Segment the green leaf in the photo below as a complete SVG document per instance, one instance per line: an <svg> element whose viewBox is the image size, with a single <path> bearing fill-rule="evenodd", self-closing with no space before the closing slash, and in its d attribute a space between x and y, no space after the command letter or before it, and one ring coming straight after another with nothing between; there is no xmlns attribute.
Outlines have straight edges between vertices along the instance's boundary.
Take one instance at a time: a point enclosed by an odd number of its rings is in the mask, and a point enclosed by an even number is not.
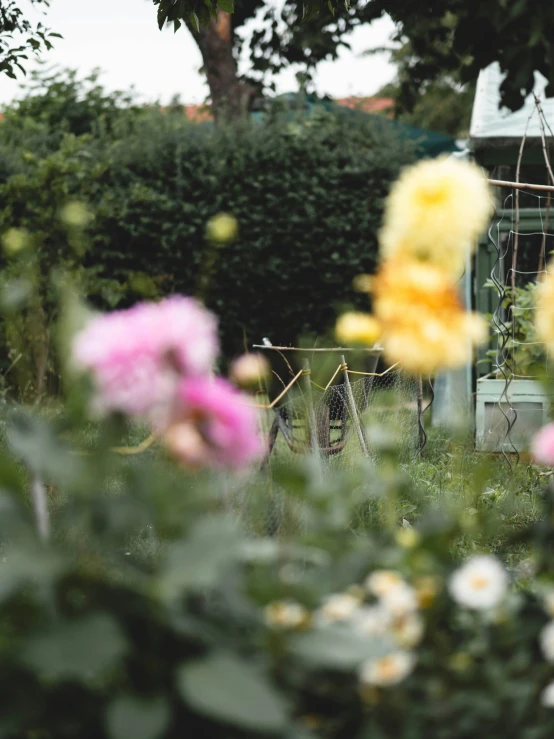
<svg viewBox="0 0 554 739"><path fill-rule="evenodd" d="M158 10L158 24L159 30L162 30L167 20L168 12L164 5L160 5L160 6Z"/></svg>
<svg viewBox="0 0 554 739"><path fill-rule="evenodd" d="M303 10L302 21L308 21L312 19L319 14L319 6L315 0L307 0L303 5Z"/></svg>
<svg viewBox="0 0 554 739"><path fill-rule="evenodd" d="M157 739L162 736L168 725L170 718L170 710L167 702L163 697L149 700L143 700L130 696L124 696L118 698L109 705L106 718L109 735L111 739Z"/></svg>
<svg viewBox="0 0 554 739"><path fill-rule="evenodd" d="M191 24L196 32L200 32L200 25L198 15L193 11L189 13L189 19Z"/></svg>
<svg viewBox="0 0 554 739"><path fill-rule="evenodd" d="M175 19L174 22L174 33L175 33L180 29L181 25L182 25L180 20L179 19Z"/></svg>
<svg viewBox="0 0 554 739"><path fill-rule="evenodd" d="M3 314L10 315L20 310L25 306L32 294L32 284L28 279L21 278L9 281L2 288L0 292L0 310Z"/></svg>
<svg viewBox="0 0 554 739"><path fill-rule="evenodd" d="M204 588L212 586L217 582L221 574L240 553L241 541L237 527L229 518L215 516L203 520L194 527L186 540L173 544L169 549L165 570L161 577L160 594L163 598L172 598L181 594L183 590Z"/></svg>
<svg viewBox="0 0 554 739"><path fill-rule="evenodd" d="M234 4L233 0L218 0L217 4L219 8L225 12L229 13L233 13L234 11Z"/></svg>
<svg viewBox="0 0 554 739"><path fill-rule="evenodd" d="M284 701L262 673L250 664L234 656L221 654L181 667L178 676L178 685L182 698L192 709L217 721L228 723L246 730L269 732L281 731L287 723L287 713Z"/></svg>
<svg viewBox="0 0 554 739"><path fill-rule="evenodd" d="M53 580L63 574L66 568L66 564L61 556L51 551L38 546L28 546L20 549L9 547L3 551L0 567L0 603L9 597L18 589L33 583L45 587L49 586ZM2 503L9 503L4 499L0 499L0 514L3 520L9 520L10 513Z"/></svg>
<svg viewBox="0 0 554 739"><path fill-rule="evenodd" d="M126 651L126 642L119 626L109 615L100 613L86 616L78 620L62 623L28 642L22 654L22 661L29 667L35 670L43 679L54 681L69 679L84 681L92 679L114 667Z"/></svg>
<svg viewBox="0 0 554 739"><path fill-rule="evenodd" d="M390 652L393 647L392 643L382 638L376 640L354 633L347 628L337 627L328 627L299 634L292 639L290 646L293 653L303 661L314 668L349 670L357 666L364 660L383 656Z"/></svg>
<svg viewBox="0 0 554 739"><path fill-rule="evenodd" d="M81 463L79 459L71 454L67 446L60 442L49 425L43 421L24 413L15 413L12 418L12 422L8 429L8 441L13 452L25 462L27 468L35 472L47 482L54 481L63 484L70 485L77 481L81 472Z"/></svg>

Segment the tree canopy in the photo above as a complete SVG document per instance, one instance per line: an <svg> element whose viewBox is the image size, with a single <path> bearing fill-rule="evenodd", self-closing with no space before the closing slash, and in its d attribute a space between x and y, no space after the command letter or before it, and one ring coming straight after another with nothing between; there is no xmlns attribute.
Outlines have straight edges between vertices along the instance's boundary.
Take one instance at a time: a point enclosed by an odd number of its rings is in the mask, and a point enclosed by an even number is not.
<svg viewBox="0 0 554 739"><path fill-rule="evenodd" d="M255 34L251 56L254 68L271 70L283 62L304 62L308 68L323 58L332 57L344 40L344 36L355 26L389 14L396 24L397 40L410 43L414 58L409 80L403 81L401 95L404 104L413 104L422 85L453 72L459 74L461 83L473 82L481 69L496 61L507 75L501 89L502 103L514 111L521 108L525 98L534 87L534 71L539 71L548 79L554 81L554 43L549 32L554 25L554 3L535 3L530 0L423 0L356 0L340 5L334 0L306 0L302 3L292 0L281 13L288 21L288 32L281 34L275 10L268 7L265 16L269 26ZM198 33L218 17L218 12L237 13L237 27L263 7L263 0L237 0L237 7L231 0L194 0L152 0L157 7L159 27L172 22L177 30L183 22ZM547 89L547 94L554 95L554 82Z"/></svg>
<svg viewBox="0 0 554 739"><path fill-rule="evenodd" d="M49 30L41 23L33 24L23 10L19 0L0 0L0 74L4 73L11 78L15 78L17 69L23 73L26 73L23 64L28 58L29 53L37 53L44 49L52 48L52 38L60 38L60 35ZM35 5L49 6L51 0L28 0Z"/></svg>
<svg viewBox="0 0 554 739"><path fill-rule="evenodd" d="M474 82L481 69L496 61L506 74L501 91L502 103L513 110L519 109L533 88L535 71L541 72L550 82L546 94L554 95L554 42L549 31L554 27L554 3L502 0L347 0L342 5L335 0L287 0L281 10L264 0L152 0L157 10L159 27L172 23L176 31L185 24L201 50L216 119L226 107L232 118L249 105L257 89L284 66L298 63L307 75L324 59L336 58L341 46L348 46L349 33L357 26L388 14L396 24L396 41L410 48L410 62L399 79L397 100L403 109L412 107L429 84L454 77L462 85ZM23 9L25 0L0 0L0 72L15 77L18 70L22 71L29 54L50 48L56 36L41 23L33 23ZM240 79L237 69L237 58L247 44L249 48L250 67L247 79ZM256 17L262 22L251 34L245 32L246 21ZM51 0L26 0L34 5L46 8ZM444 92L439 84L439 96Z"/></svg>
<svg viewBox="0 0 554 739"><path fill-rule="evenodd" d="M379 90L378 95L393 99L395 116L401 122L449 135L455 138L464 138L468 136L476 86L474 82L462 84L460 80L460 69L444 74L439 78L418 85L415 89L411 87L411 72L413 65L421 60L414 55L409 41L395 47L381 47L367 50L367 55L385 51L390 53L390 57L396 68L395 78ZM409 98L407 102L405 88L409 88Z"/></svg>

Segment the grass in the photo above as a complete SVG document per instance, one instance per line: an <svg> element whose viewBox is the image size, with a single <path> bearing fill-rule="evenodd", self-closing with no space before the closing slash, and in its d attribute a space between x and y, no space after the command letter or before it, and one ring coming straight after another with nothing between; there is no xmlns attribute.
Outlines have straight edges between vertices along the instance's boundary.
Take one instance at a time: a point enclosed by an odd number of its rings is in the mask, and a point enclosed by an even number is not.
<svg viewBox="0 0 554 739"><path fill-rule="evenodd" d="M465 523L466 533L457 544L461 554L468 554L477 549L486 549L500 552L514 563L526 558L529 554L525 546L517 543L518 534L537 521L541 514L541 498L546 485L545 478L540 476L540 469L524 461L517 462L516 457L510 458L511 466L502 455L482 454L474 452L473 435L452 439L443 430L431 429L426 449L422 455L403 465L404 471L410 478L415 494L408 499L398 501L397 517L399 524L415 524L423 511L430 508L440 511L456 509Z"/></svg>
<svg viewBox="0 0 554 739"><path fill-rule="evenodd" d="M439 512L457 510L467 523L466 532L456 544L461 556L480 548L496 551L516 563L526 558L529 553L523 545L515 542L517 534L540 518L540 502L546 482L539 469L523 461L510 467L502 456L477 454L474 450L472 436L453 438L442 429L428 428L428 441L423 454L419 455L413 445L405 445L401 470L410 481L410 495L400 496L395 502L394 517L396 526L416 525L423 512L431 508ZM298 525L297 517L289 512L272 486L271 467L253 478L233 485L231 510L243 520L251 530L261 534L293 535ZM354 467L361 454L356 434L351 430L344 451L331 457L330 474L343 469L347 472ZM390 511L373 499L360 510L353 527L358 529L381 525L387 519L390 523ZM121 457L115 476L104 481L103 494L108 497L117 496L125 469L144 460L142 455ZM99 434L98 425L90 424L68 442L73 449L85 451L95 447ZM139 445L149 434L147 427L128 424L117 444L131 447ZM291 453L280 432L272 460L291 464L302 459L303 455ZM136 537L135 546L141 550L152 547L151 531L145 530ZM51 502L54 518L58 508L67 504L67 497L52 491ZM145 453L164 465L159 446L155 444ZM412 426L404 426L404 433L410 437L418 432ZM265 414L266 433L272 419L273 413ZM484 520L486 536L482 533Z"/></svg>

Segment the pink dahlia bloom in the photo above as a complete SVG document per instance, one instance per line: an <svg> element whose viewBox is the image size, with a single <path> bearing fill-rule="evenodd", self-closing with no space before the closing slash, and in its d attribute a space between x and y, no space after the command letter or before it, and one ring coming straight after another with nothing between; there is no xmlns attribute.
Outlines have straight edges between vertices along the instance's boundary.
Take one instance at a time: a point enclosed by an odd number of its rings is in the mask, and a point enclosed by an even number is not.
<svg viewBox="0 0 554 739"><path fill-rule="evenodd" d="M178 388L177 414L173 422L166 431L165 440L170 451L184 463L191 467L214 466L237 469L245 466L259 458L263 451L263 445L258 432L257 413L247 396L239 392L223 378L207 379L183 379Z"/></svg>
<svg viewBox="0 0 554 739"><path fill-rule="evenodd" d="M197 376L210 372L218 349L216 318L193 299L176 296L157 303L141 303L129 309L114 312L93 318L75 338L73 346L73 363L78 368L90 371L94 379L97 393L94 402L95 410L100 413L119 411L133 416L156 413L172 403L179 378L185 376Z"/></svg>
<svg viewBox="0 0 554 739"><path fill-rule="evenodd" d="M532 442L531 450L534 460L539 464L547 466L554 466L554 423L550 423L542 428L535 436Z"/></svg>

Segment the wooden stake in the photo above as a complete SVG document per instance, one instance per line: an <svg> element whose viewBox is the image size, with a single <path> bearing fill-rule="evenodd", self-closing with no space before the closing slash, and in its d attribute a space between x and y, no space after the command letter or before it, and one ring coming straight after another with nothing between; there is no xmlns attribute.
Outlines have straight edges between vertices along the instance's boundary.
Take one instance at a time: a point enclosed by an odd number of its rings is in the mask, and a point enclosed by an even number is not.
<svg viewBox="0 0 554 739"><path fill-rule="evenodd" d="M361 448L364 455L369 456L367 444L360 421L357 410L349 378L348 371L344 355L342 355L341 359L344 369L344 373L346 393L352 419L355 426Z"/></svg>
<svg viewBox="0 0 554 739"><path fill-rule="evenodd" d="M309 439L311 448L315 455L319 453L319 447L317 437L317 430L315 414L313 405L311 384L310 375L310 367L308 358L303 360L303 365L305 392L307 416L306 422L307 424L307 436Z"/></svg>

